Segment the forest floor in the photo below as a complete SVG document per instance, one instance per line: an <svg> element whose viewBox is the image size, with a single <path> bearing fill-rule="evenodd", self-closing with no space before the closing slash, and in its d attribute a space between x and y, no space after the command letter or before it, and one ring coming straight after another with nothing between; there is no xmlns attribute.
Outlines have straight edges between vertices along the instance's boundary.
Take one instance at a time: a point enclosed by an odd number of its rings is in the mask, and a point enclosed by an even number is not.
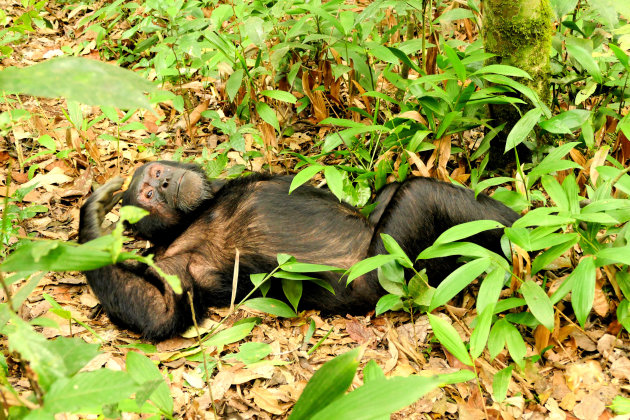
<svg viewBox="0 0 630 420"><path fill-rule="evenodd" d="M374 359L387 375L432 375L466 368L435 341L426 316L411 317L404 312L380 315L323 317L316 311L303 312L295 319L283 319L242 308L228 318L225 328L244 317L257 316L262 320L244 340L217 348L208 348L209 356L218 361L211 380L211 395L202 377L203 365L186 350L196 347L196 338L177 337L154 345L140 340L138 336L114 326L103 313L94 313L99 303L90 291L82 273L48 273L23 305L19 314L27 320L42 316L56 320L61 328L41 328L45 337L72 336L102 344L102 353L89 364L88 369L104 367L123 370L126 352L143 351L157 363L167 378L175 403L175 415L186 418L210 418L212 394L220 418L285 418L313 372L333 357L359 346L364 348L361 366ZM66 101L21 97L18 107L29 110L32 116L13 128L10 135L0 140L0 180L11 178L10 192L37 183L37 187L24 198L22 206L43 205L49 210L21 222L19 236L76 241L80 207L90 193L93 184L101 184L116 174L130 175L137 165L153 159L167 159L181 146L186 157L200 155L202 148L215 146L222 138L202 123L192 142L184 131L173 135L177 121L163 108L164 120L160 123L148 113L141 119L147 130L121 131L106 118L84 130L74 129L61 111L67 108ZM556 419L604 419L613 417L608 407L616 395L627 395L630 391L630 340L613 319L612 306L600 292L596 297L595 312L584 330L563 320L547 340L552 348L536 361L530 360L524 370L515 369L506 400L499 404L492 399L492 377L511 362L505 350L493 361L486 352L475 362L480 382L472 381L436 389L409 407L395 414L394 418L439 418L480 419L488 415L493 418ZM59 26L33 34L28 43L17 46L12 57L3 61L1 66L27 66L59 54L62 48L93 40L94 35L77 26L77 19L56 6L49 11ZM438 312L452 322L464 341L469 341L476 291L474 285ZM270 344L273 350L262 362L247 365L225 356L236 352L243 342L262 342ZM30 159L24 168L17 164L43 151L35 139L47 133L56 141L58 150L73 149L66 158L46 154ZM307 126L285 141L287 146L306 154L317 127ZM77 323L70 324L50 311L52 305L42 297L46 292L76 318L94 328L98 338ZM277 172L285 172L294 165L278 154L271 160L254 160L254 170L270 161ZM210 110L217 104L210 91L192 82L187 88L191 95L206 100ZM530 357L538 354L542 331L523 331ZM228 313L227 309L211 309L202 327L208 329ZM169 140L159 151L142 143L152 133ZM29 390L28 379L21 377L10 377L17 390ZM95 107L83 106L85 120L92 120L100 111ZM309 343L303 343L311 319L315 321L316 330ZM101 139L102 133L120 137L119 143ZM116 210L106 217L110 224L118 221ZM322 344L311 354L306 351L324 337ZM84 55L98 59L98 51L86 51ZM360 372L355 378L353 387L362 384ZM28 169L36 164L37 168L29 180ZM6 348L6 337L0 337L0 347ZM140 120L137 113L127 123ZM145 243L134 243L135 248L143 248ZM238 163L239 156L235 153L231 158Z"/></svg>

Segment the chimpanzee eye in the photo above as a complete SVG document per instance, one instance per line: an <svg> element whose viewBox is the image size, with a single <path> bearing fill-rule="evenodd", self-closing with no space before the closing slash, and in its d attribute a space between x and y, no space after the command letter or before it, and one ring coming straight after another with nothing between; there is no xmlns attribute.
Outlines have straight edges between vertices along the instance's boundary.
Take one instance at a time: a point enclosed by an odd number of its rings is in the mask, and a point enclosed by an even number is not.
<svg viewBox="0 0 630 420"><path fill-rule="evenodd" d="M148 190L146 193L146 197L150 199L151 197L152 199L153 194L153 190Z"/></svg>
<svg viewBox="0 0 630 420"><path fill-rule="evenodd" d="M159 178L161 174L161 170L159 169L157 169L155 173L156 178Z"/></svg>

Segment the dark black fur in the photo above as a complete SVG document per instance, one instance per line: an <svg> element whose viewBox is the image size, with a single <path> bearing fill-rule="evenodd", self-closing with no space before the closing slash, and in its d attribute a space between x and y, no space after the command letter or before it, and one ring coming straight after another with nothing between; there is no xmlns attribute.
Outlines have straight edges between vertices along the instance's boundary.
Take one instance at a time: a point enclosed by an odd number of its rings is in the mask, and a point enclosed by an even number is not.
<svg viewBox="0 0 630 420"><path fill-rule="evenodd" d="M475 199L472 191L428 178L412 178L401 184L389 184L377 196L378 205L368 220L352 207L337 200L330 192L305 185L288 195L291 177L256 174L225 182L204 181L204 194L195 204L195 208L177 211L181 217L164 220L154 213L135 226L136 232L154 242L155 261L166 273L179 275L185 293L177 296L153 270L141 264L125 263L86 272L87 279L106 312L115 323L141 333L150 340L169 338L192 324L187 292L193 292L196 314L202 316L208 306L228 306L231 294L235 248L240 251L240 259L237 301L252 289L249 274L272 271L276 266L276 254L281 253L293 255L300 261L347 268L364 258L385 252L380 233L386 233L394 237L412 259L433 242L445 230L459 223L481 219L493 219L510 226L519 216L502 204L484 195ZM335 313L364 313L370 310L384 293L374 272L366 274L347 287L336 272L319 273L318 277L329 282L335 290L335 295L310 282L304 282L303 296L300 305ZM112 193L120 188L121 180L114 180L95 192L81 208L80 242L84 243L101 235L100 222L118 199ZM418 269L426 268L431 284L437 284L457 266L454 258L417 262ZM139 184L149 173L146 165L137 171L123 202L138 205ZM501 230L477 234L474 241L495 251L500 251ZM162 167L172 169L176 177L186 171L201 171L196 167L160 161ZM155 182L159 189L162 181L164 201L170 196L165 186L174 180L166 177Z"/></svg>

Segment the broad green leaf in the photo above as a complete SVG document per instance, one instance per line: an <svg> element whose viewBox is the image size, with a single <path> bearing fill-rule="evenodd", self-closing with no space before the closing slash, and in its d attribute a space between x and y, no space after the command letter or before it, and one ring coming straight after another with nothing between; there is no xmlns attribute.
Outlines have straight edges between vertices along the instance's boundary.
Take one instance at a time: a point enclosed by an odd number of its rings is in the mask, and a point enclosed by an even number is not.
<svg viewBox="0 0 630 420"><path fill-rule="evenodd" d="M109 404L116 403L132 394L137 389L137 385L126 372L103 369L100 369L88 372L82 372L69 379L61 379L54 383L48 393L44 397L44 404L47 411L53 413L78 411L83 408L100 407Z"/></svg>
<svg viewBox="0 0 630 420"><path fill-rule="evenodd" d="M256 320L248 319L247 322L243 322L236 324L231 327L213 334L211 337L204 341L205 346L215 346L217 347L237 342L248 336L256 324ZM257 298L261 300L265 298ZM250 302L248 300L245 305ZM290 308L284 304L289 310Z"/></svg>
<svg viewBox="0 0 630 420"><path fill-rule="evenodd" d="M380 298L376 305L375 314L377 316L387 311L392 310L397 310L402 308L402 301L400 295L390 294L386 294Z"/></svg>
<svg viewBox="0 0 630 420"><path fill-rule="evenodd" d="M622 49L615 45L609 42L608 46L613 52L619 61L625 68L627 72L630 72L629 58L628 56Z"/></svg>
<svg viewBox="0 0 630 420"><path fill-rule="evenodd" d="M625 331L630 331L630 303L626 298L620 302L616 312L618 322L627 330Z"/></svg>
<svg viewBox="0 0 630 420"><path fill-rule="evenodd" d="M343 196L343 176L342 172L333 166L324 166L324 175L328 186L331 192L341 201Z"/></svg>
<svg viewBox="0 0 630 420"><path fill-rule="evenodd" d="M405 284L404 268L394 260L386 263L378 268L378 277L379 283L387 292L401 296L404 294L404 282Z"/></svg>
<svg viewBox="0 0 630 420"><path fill-rule="evenodd" d="M473 75L483 74L488 73L493 73L500 74L505 76L514 77L519 77L529 79L531 79L531 77L528 73L521 69L517 67L507 65L495 64L490 64L492 65L487 65L474 72Z"/></svg>
<svg viewBox="0 0 630 420"><path fill-rule="evenodd" d="M127 353L126 362L126 369L131 378L139 385L151 381L158 381L159 385L148 395L147 394L143 401L138 401L139 407L148 399L154 403L159 409L165 413L171 414L173 411L173 399L171 395L170 390L162 375L156 365L148 358L140 353L131 351ZM138 393L135 399L139 399Z"/></svg>
<svg viewBox="0 0 630 420"><path fill-rule="evenodd" d="M278 120L275 111L267 104L263 102L256 102L256 111L262 119L273 127L279 132L280 128Z"/></svg>
<svg viewBox="0 0 630 420"><path fill-rule="evenodd" d="M623 247L611 247L605 248L597 252L596 257L612 262L625 264L630 266L630 246L625 246Z"/></svg>
<svg viewBox="0 0 630 420"><path fill-rule="evenodd" d="M294 104L297 102L297 98L289 92L280 90L265 90L260 92L262 95L278 100L285 102Z"/></svg>
<svg viewBox="0 0 630 420"><path fill-rule="evenodd" d="M512 323L506 322L505 325L506 330L505 333L505 337L508 350L510 355L517 365L519 365L521 368L525 365L523 360L526 355L526 351L527 351L525 343L519 331Z"/></svg>
<svg viewBox="0 0 630 420"><path fill-rule="evenodd" d="M616 414L623 415L630 414L630 399L626 397L620 396L622 395L617 395L613 400L611 408Z"/></svg>
<svg viewBox="0 0 630 420"><path fill-rule="evenodd" d="M252 342L247 342L249 343L244 343L239 346L239 353L227 355L223 358L228 359L235 359L240 361L246 364L250 364L255 363L263 359L269 355L272 351L272 347L268 343Z"/></svg>
<svg viewBox="0 0 630 420"><path fill-rule="evenodd" d="M444 44L444 51L447 57L449 62L455 71L460 82L464 83L467 77L466 69L459 58L456 51L451 47L447 44Z"/></svg>
<svg viewBox="0 0 630 420"><path fill-rule="evenodd" d="M150 82L132 71L120 67L95 60L75 57L62 57L51 59L25 68L10 67L0 71L0 90L8 94L25 94L37 96L56 98L63 97L70 100L90 105L103 105L126 109L139 108L152 109L145 94L156 90L155 86Z"/></svg>
<svg viewBox="0 0 630 420"><path fill-rule="evenodd" d="M578 109L565 111L557 115L546 121L540 122L540 126L547 131L556 134L569 134L578 129L589 119L591 112L586 110Z"/></svg>
<svg viewBox="0 0 630 420"><path fill-rule="evenodd" d="M373 358L366 365L363 370L363 377L364 383L368 383L372 381L382 380L386 378L383 371Z"/></svg>
<svg viewBox="0 0 630 420"><path fill-rule="evenodd" d="M473 366L473 363L466 349L466 348L459 335L453 326L446 321L432 314L428 314L429 320L434 333L436 337L443 346L461 362L469 366Z"/></svg>
<svg viewBox="0 0 630 420"><path fill-rule="evenodd" d="M287 299L293 307L296 312L297 310L298 304L301 298L303 285L301 281L294 281L287 279L282 279L282 288L285 295Z"/></svg>
<svg viewBox="0 0 630 420"><path fill-rule="evenodd" d="M568 54L591 75L596 82L601 84L603 82L602 75L597 62L595 60L592 54L593 48L592 41L589 39L579 38L571 36L565 37L566 43L566 47Z"/></svg>
<svg viewBox="0 0 630 420"><path fill-rule="evenodd" d="M554 311L553 306L548 296L539 285L531 280L528 280L522 284L520 290L531 312L541 324L543 324L549 331L553 331L554 325Z"/></svg>
<svg viewBox="0 0 630 420"><path fill-rule="evenodd" d="M474 221L467 222L451 227L443 233L435 240L434 244L439 245L439 244L452 242L478 234L478 233L493 229L506 227L497 221L489 220L476 220Z"/></svg>
<svg viewBox="0 0 630 420"><path fill-rule="evenodd" d="M325 168L321 165L312 165L307 167L301 171L297 174L296 174L291 183L289 190L289 194L297 188L303 184L309 181L313 176Z"/></svg>
<svg viewBox="0 0 630 420"><path fill-rule="evenodd" d="M477 257L488 257L493 253L477 244L466 242L454 242L452 243L433 245L427 248L421 252L417 259L430 259L449 256L458 255Z"/></svg>
<svg viewBox="0 0 630 420"><path fill-rule="evenodd" d="M426 377L412 375L405 377L396 377L368 382L355 390L333 401L309 418L313 420L344 420L348 419L357 420L376 420L395 412L416 401L430 391L442 384L440 376Z"/></svg>
<svg viewBox="0 0 630 420"><path fill-rule="evenodd" d="M533 108L524 115L514 126L508 135L506 142L505 151L506 152L514 148L525 140L539 120L543 112L538 108Z"/></svg>
<svg viewBox="0 0 630 420"><path fill-rule="evenodd" d="M246 301L243 306L256 310L271 314L276 316L289 318L297 316L295 312L285 303L279 300L271 298L254 298Z"/></svg>
<svg viewBox="0 0 630 420"><path fill-rule="evenodd" d="M381 232L381 239L383 240L383 244L386 250L391 254L397 257L398 263L407 268L414 267L412 262L394 238L387 234Z"/></svg>
<svg viewBox="0 0 630 420"><path fill-rule="evenodd" d="M98 344L90 344L78 338L59 337L59 338L47 342L46 346L50 351L58 356L62 360L65 367L64 376L73 376L89 362L100 353Z"/></svg>
<svg viewBox="0 0 630 420"><path fill-rule="evenodd" d="M494 305L498 302L505 280L505 271L500 268L495 268L487 274L481 283L476 304L477 312L480 313L484 311L487 306Z"/></svg>
<svg viewBox="0 0 630 420"><path fill-rule="evenodd" d="M505 400L507 394L508 388L510 382L513 366L509 366L497 372L494 376L492 387L493 387L493 397L497 402L501 402Z"/></svg>
<svg viewBox="0 0 630 420"><path fill-rule="evenodd" d="M307 273L329 271L345 271L337 267L325 265L315 264L296 262L289 262L281 265L282 269L288 272L297 273Z"/></svg>
<svg viewBox="0 0 630 420"><path fill-rule="evenodd" d="M572 306L577 319L583 328L587 317L591 310L595 294L596 276L596 268L594 259L590 257L586 257L581 260L577 267L570 276L573 280L571 300Z"/></svg>
<svg viewBox="0 0 630 420"><path fill-rule="evenodd" d="M381 266L389 262L397 259L396 255L385 254L383 255L378 255L370 257L355 264L348 270L348 283L364 274L376 269Z"/></svg>
<svg viewBox="0 0 630 420"><path fill-rule="evenodd" d="M459 267L454 271L442 282L438 286L433 296L430 307L430 311L448 302L456 295L487 269L491 265L492 261L488 258L479 258Z"/></svg>
<svg viewBox="0 0 630 420"><path fill-rule="evenodd" d="M230 76L227 81L225 86L228 97L233 102L238 92L241 87L242 81L244 74L244 70L239 68L234 71Z"/></svg>
<svg viewBox="0 0 630 420"><path fill-rule="evenodd" d="M487 342L491 326L493 314L494 314L494 303L486 306L476 319L477 323L471 335L470 342L470 353L473 358L478 358L482 353Z"/></svg>
<svg viewBox="0 0 630 420"><path fill-rule="evenodd" d="M360 347L340 355L329 361L316 371L311 378L304 389L300 397L294 406L289 419L293 420L312 419L314 415L344 394L351 384L355 375L359 362L360 354Z"/></svg>
<svg viewBox="0 0 630 420"><path fill-rule="evenodd" d="M577 235L572 235L567 237L567 241L553 246L535 258L532 264L532 275L538 272L546 267L562 255L570 248L578 242L579 238Z"/></svg>

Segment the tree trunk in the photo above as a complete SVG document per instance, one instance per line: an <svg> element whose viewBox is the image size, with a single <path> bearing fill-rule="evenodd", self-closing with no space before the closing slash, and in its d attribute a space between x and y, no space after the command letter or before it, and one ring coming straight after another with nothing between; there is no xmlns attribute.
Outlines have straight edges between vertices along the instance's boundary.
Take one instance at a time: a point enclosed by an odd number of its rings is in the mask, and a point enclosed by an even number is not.
<svg viewBox="0 0 630 420"><path fill-rule="evenodd" d="M549 61L551 45L553 13L548 0L483 0L483 37L485 50L496 55L486 64L503 64L518 67L525 71L531 76L532 80L518 80L533 89L544 103L549 104L551 96L549 89L550 68ZM490 105L490 115L495 126L506 123L505 128L491 141L489 166L496 168L505 168L515 162L514 152L510 151L504 154L507 135L518 120L532 105L523 105L519 112L511 105ZM517 148L519 159L529 154L529 150L523 145Z"/></svg>

